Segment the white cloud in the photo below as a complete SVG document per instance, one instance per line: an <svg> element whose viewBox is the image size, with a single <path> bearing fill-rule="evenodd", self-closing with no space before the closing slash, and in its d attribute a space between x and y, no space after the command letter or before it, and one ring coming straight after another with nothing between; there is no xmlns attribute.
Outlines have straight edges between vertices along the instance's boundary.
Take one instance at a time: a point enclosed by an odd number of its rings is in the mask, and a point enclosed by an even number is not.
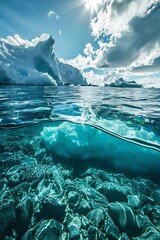
<svg viewBox="0 0 160 240"><path fill-rule="evenodd" d="M95 18L91 21L92 32L95 37L99 37L103 35L104 34L108 35L110 34L114 36L115 37L120 37L122 33L122 32L130 30L129 29L129 24L132 19L136 17L138 17L142 18L148 14L149 14L151 10L155 7L159 0L140 0L142 1L136 0L112 0L108 2L108 0L104 0L104 5L103 3L102 7Z"/></svg>
<svg viewBox="0 0 160 240"><path fill-rule="evenodd" d="M49 11L48 13L48 17L51 18L55 18L57 20L61 19L60 18L54 11Z"/></svg>
<svg viewBox="0 0 160 240"><path fill-rule="evenodd" d="M87 43L84 50L84 54L88 57L91 57L92 58L95 52L91 44L89 43Z"/></svg>
<svg viewBox="0 0 160 240"><path fill-rule="evenodd" d="M92 67L95 67L94 62L92 58L88 56L86 57L79 54L76 58L68 60L66 62L71 65L77 68L82 70L85 69Z"/></svg>
<svg viewBox="0 0 160 240"><path fill-rule="evenodd" d="M95 18L91 20L92 33L94 37L101 39L105 39L106 42L99 41L101 44L99 50L96 51L97 57L96 56L97 67L109 68L107 67L118 68L124 67L126 68L130 67L134 68L143 67L143 70L156 70L156 67L160 67L160 9L160 0L115 0L110 0L108 3L104 0L104 3L102 7Z"/></svg>
<svg viewBox="0 0 160 240"><path fill-rule="evenodd" d="M91 71L85 72L83 72L83 75L86 79L88 84L99 85L103 85L104 83L103 84L104 79L104 75L102 74L103 75L97 74L96 75L92 69Z"/></svg>
<svg viewBox="0 0 160 240"><path fill-rule="evenodd" d="M62 36L62 32L63 31L59 30L59 35Z"/></svg>
<svg viewBox="0 0 160 240"><path fill-rule="evenodd" d="M88 42L85 46L84 51L83 49L84 55L79 54L78 56L73 59L72 59L65 61L69 64L70 64L75 67L81 70L89 68L95 68L95 63L94 59L96 52L94 50L93 46L89 43Z"/></svg>

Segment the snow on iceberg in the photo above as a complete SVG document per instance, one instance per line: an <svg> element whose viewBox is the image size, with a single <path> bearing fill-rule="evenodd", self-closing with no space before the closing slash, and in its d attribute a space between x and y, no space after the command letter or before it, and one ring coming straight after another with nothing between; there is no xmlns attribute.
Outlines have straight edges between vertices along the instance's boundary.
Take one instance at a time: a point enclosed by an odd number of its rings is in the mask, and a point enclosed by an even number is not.
<svg viewBox="0 0 160 240"><path fill-rule="evenodd" d="M61 61L57 59L58 66L59 72L61 79L63 79L63 82L67 85L87 85L87 84L84 80L84 78L79 70L71 65L68 64L63 62L64 61Z"/></svg>
<svg viewBox="0 0 160 240"><path fill-rule="evenodd" d="M62 63L56 58L54 49L54 45L55 41L52 37L47 34L42 34L40 38L36 38L31 41L21 39L17 34L13 37L10 36L5 39L1 38L0 41L0 84L13 84L36 85L63 85L67 84L80 85L87 85L86 81L81 74L79 70L75 68L68 64Z"/></svg>

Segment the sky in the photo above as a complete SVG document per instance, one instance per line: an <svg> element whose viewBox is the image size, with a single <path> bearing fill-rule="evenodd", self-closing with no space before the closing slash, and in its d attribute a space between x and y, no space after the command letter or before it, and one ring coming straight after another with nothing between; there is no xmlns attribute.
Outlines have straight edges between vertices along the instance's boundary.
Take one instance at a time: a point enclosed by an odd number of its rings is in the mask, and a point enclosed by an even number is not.
<svg viewBox="0 0 160 240"><path fill-rule="evenodd" d="M0 37L4 38L18 34L21 38L31 40L36 37L39 37L43 32L53 36L56 41L55 45L56 51L56 55L76 67L82 70L86 76L97 81L101 80L106 81L112 81L122 76L126 80L134 80L147 86L152 87L160 87L160 0L8 0L0 0Z"/></svg>
<svg viewBox="0 0 160 240"><path fill-rule="evenodd" d="M80 4L77 4L78 0L10 0L8 1L4 0L0 0L0 37L6 38L7 36L17 34L22 38L26 39L31 40L36 37L38 37L43 33L47 33L52 36L56 41L56 52L58 56L69 59L77 56L78 54L83 53L84 46L89 42L95 41L91 34L90 21L90 16L84 12L84 3Z"/></svg>

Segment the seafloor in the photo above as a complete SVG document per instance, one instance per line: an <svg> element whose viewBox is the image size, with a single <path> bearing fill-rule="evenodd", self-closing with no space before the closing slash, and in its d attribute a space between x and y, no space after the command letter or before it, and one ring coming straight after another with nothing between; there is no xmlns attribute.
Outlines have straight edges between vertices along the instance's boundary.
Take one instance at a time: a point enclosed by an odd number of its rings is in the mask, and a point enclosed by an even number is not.
<svg viewBox="0 0 160 240"><path fill-rule="evenodd" d="M126 240L130 239L135 240L141 239L160 240L160 189L158 185L150 180L144 179L141 177L131 177L123 173L118 173L104 168L99 165L95 166L78 163L74 165L60 161L48 150L42 140L41 135L42 125L33 125L33 126L9 130L1 130L0 149L0 239L9 240L19 239L24 240L76 240L80 239L89 240Z"/></svg>

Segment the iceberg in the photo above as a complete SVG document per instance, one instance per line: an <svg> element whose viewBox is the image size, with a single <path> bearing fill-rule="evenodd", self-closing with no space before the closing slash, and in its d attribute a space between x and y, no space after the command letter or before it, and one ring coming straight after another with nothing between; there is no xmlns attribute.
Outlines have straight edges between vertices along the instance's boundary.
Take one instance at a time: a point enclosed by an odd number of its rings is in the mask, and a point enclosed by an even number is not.
<svg viewBox="0 0 160 240"><path fill-rule="evenodd" d="M143 88L143 85L139 84L138 84L134 81L126 81L122 78L117 79L116 81L109 84L105 84L105 86L112 87L122 87L125 88L123 87L128 88Z"/></svg>
<svg viewBox="0 0 160 240"><path fill-rule="evenodd" d="M70 65L60 61L56 56L54 47L55 41L52 37L46 34L42 34L40 38L36 38L31 41L21 39L18 35L7 37L7 39L0 38L0 84L5 84L36 85L73 85L88 85L85 79L82 75L79 70Z"/></svg>
<svg viewBox="0 0 160 240"><path fill-rule="evenodd" d="M144 177L151 178L153 174L154 179L159 179L160 153L159 145L150 143L139 139L135 140L123 137L112 132L106 131L98 126L88 125L82 125L71 122L60 122L55 122L50 126L45 126L41 134L42 141L47 151L53 155L55 160L64 162L68 162L73 165L78 164L79 168L83 164L88 162L92 167L95 164L99 164L104 167L108 169L113 169L119 172L127 173L133 175L138 176L140 175Z"/></svg>

